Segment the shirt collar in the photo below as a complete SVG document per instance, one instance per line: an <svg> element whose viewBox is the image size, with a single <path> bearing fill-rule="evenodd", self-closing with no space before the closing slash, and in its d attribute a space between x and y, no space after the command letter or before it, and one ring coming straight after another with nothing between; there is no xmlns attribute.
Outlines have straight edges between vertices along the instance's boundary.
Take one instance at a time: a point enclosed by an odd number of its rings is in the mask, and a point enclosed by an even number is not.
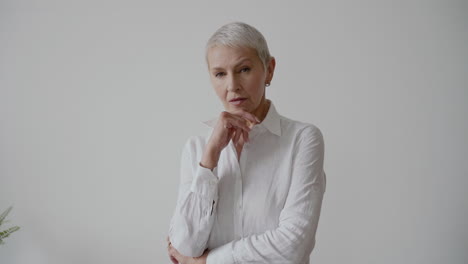
<svg viewBox="0 0 468 264"><path fill-rule="evenodd" d="M272 133L281 136L281 131L280 116L271 100L267 99L270 103L270 106L268 111L267 114L264 119L259 125L264 127ZM217 121L218 117L217 117L201 122L208 126L212 128L214 128L215 125Z"/></svg>

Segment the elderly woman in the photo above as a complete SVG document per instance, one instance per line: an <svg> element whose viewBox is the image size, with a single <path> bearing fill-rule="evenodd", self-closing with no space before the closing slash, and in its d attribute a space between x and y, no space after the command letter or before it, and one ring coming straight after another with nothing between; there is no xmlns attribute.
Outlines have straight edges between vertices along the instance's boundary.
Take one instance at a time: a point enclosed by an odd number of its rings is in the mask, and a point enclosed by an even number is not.
<svg viewBox="0 0 468 264"><path fill-rule="evenodd" d="M206 59L212 86L226 109L215 118L204 122L209 127L206 136L193 136L188 139L182 151L179 192L175 212L172 218L167 239L169 256L174 263L282 263L307 264L315 243L315 239L327 177L323 169L324 155L324 144L321 132L315 125L290 119L279 114L272 101L266 98L266 89L272 81L276 62L270 54L264 37L257 29L244 23L234 22L225 25L218 29L209 40L206 47Z"/></svg>

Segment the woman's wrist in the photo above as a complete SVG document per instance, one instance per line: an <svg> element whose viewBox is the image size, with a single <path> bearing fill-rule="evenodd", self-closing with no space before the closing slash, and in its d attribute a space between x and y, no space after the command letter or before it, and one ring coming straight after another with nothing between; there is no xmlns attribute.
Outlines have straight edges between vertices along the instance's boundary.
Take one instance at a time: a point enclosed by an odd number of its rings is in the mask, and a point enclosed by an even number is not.
<svg viewBox="0 0 468 264"><path fill-rule="evenodd" d="M220 153L216 148L210 146L206 146L208 147L206 148L201 161L200 164L203 167L208 168L211 170L213 170L217 165L219 159Z"/></svg>

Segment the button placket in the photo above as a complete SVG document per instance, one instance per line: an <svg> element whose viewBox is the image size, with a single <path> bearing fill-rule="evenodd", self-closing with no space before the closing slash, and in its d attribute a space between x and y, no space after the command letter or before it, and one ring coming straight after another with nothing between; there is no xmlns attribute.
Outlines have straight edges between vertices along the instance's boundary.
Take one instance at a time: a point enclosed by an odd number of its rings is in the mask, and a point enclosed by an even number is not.
<svg viewBox="0 0 468 264"><path fill-rule="evenodd" d="M237 220L242 218L242 213L239 209L239 202L242 198L242 178L241 176L242 172L242 168L238 160L236 150L232 140L231 140L229 144L231 149L232 157L234 166L233 167L234 187L234 198L233 202L234 208L233 212L234 216L234 232L237 238L242 234L242 228L241 221ZM241 160L243 155L243 150L241 154Z"/></svg>
<svg viewBox="0 0 468 264"><path fill-rule="evenodd" d="M238 178L239 182L239 190L238 203L237 205L239 213L238 220L239 229L239 233L240 237L243 237L243 187L242 183L243 181L243 177L246 172L245 171L245 166L251 143L252 142L246 142L243 147L242 153L239 162L240 173Z"/></svg>

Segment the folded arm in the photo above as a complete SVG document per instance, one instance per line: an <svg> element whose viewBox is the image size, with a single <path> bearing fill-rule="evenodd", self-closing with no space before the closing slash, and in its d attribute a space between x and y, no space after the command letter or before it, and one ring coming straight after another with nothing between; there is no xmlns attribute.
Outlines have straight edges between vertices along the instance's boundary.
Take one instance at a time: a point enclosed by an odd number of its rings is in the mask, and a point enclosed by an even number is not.
<svg viewBox="0 0 468 264"><path fill-rule="evenodd" d="M197 257L202 255L206 248L207 242L213 226L218 196L218 187L217 166L212 170L201 166L196 156L196 144L200 144L195 137L191 137L185 145L182 152L180 176L180 184L176 208L170 224L169 235L170 241L174 248L184 256Z"/></svg>

